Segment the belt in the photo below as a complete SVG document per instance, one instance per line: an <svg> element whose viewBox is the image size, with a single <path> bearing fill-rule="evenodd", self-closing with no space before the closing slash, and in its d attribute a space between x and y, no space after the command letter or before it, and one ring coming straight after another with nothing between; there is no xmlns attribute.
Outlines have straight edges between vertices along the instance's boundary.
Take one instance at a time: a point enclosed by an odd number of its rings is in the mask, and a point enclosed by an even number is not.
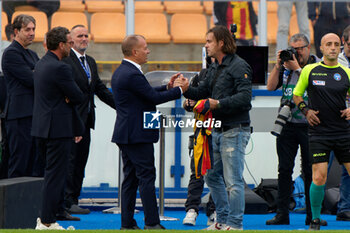
<svg viewBox="0 0 350 233"><path fill-rule="evenodd" d="M214 131L219 132L224 132L234 128L236 128L249 127L250 125L250 123L237 123L239 124L234 124L227 126L223 126L219 128L215 128Z"/></svg>

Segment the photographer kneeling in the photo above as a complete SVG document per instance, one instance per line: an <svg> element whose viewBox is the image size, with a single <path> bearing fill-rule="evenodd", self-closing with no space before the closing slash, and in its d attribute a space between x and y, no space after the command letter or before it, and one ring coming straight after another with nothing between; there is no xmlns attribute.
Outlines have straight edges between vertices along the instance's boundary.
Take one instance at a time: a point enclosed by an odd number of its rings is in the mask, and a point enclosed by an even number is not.
<svg viewBox="0 0 350 233"><path fill-rule="evenodd" d="M280 110L278 117L275 123L275 127L271 133L276 136L277 153L279 162L278 169L278 188L277 213L275 217L266 221L266 225L289 225L289 208L292 191L292 176L295 158L300 145L302 163L302 173L304 176L304 180L306 207L306 216L305 225L309 225L312 218L309 197L309 191L312 179L311 158L309 155L308 134L308 127L306 118L295 105L293 101L293 90L299 78L300 72L304 66L311 63L315 63L319 59L314 55L310 55L310 44L308 38L303 34L295 34L290 39L289 43L290 47L282 51L278 51L276 64L271 72L267 82L267 90L274 91L282 86L282 94ZM303 98L307 103L307 93L305 93ZM327 221L322 221L323 226L327 224Z"/></svg>

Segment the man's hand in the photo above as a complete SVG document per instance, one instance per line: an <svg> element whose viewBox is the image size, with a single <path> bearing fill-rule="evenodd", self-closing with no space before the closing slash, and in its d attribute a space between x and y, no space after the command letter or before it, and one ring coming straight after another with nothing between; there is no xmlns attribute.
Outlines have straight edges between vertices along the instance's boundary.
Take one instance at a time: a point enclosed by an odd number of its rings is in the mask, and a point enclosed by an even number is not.
<svg viewBox="0 0 350 233"><path fill-rule="evenodd" d="M187 106L194 107L197 101L189 99L186 99L185 102L186 107Z"/></svg>
<svg viewBox="0 0 350 233"><path fill-rule="evenodd" d="M208 98L210 106L210 110L212 110L216 109L218 104L219 104L219 101L211 98Z"/></svg>
<svg viewBox="0 0 350 233"><path fill-rule="evenodd" d="M78 136L74 137L74 139L75 143L79 143L82 139L82 136Z"/></svg>
<svg viewBox="0 0 350 233"><path fill-rule="evenodd" d="M340 111L341 113L341 117L345 117L346 120L350 120L350 108L348 108Z"/></svg>
<svg viewBox="0 0 350 233"><path fill-rule="evenodd" d="M180 73L175 73L177 74L172 75L169 82L168 81L167 88L168 90L174 87L174 82L180 75Z"/></svg>
<svg viewBox="0 0 350 233"><path fill-rule="evenodd" d="M187 78L183 77L182 73L174 82L174 87L179 87L181 88L183 93L186 92L189 86L189 82Z"/></svg>
<svg viewBox="0 0 350 233"><path fill-rule="evenodd" d="M68 97L65 97L65 102L68 104L70 101Z"/></svg>
<svg viewBox="0 0 350 233"><path fill-rule="evenodd" d="M315 126L321 123L318 117L317 118L317 113L318 115L319 111L316 111L311 109L309 110L308 111L306 117L306 118L308 122L311 126Z"/></svg>
<svg viewBox="0 0 350 233"><path fill-rule="evenodd" d="M289 70L293 70L294 71L299 69L300 68L301 68L294 54L291 56L293 56L293 60L285 61L284 63L284 67Z"/></svg>

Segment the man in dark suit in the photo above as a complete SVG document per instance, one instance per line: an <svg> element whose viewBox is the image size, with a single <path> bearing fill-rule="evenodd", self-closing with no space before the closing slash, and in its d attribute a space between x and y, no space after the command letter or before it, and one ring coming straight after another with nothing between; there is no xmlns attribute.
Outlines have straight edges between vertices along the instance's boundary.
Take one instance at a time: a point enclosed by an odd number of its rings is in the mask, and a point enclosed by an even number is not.
<svg viewBox="0 0 350 233"><path fill-rule="evenodd" d="M83 209L78 206L78 199L82 186L85 168L88 158L91 138L90 135L90 128L94 129L95 121L95 114L94 93L106 104L115 109L114 99L112 93L108 90L99 77L96 63L94 59L85 53L89 43L88 34L88 30L82 25L75 25L71 31L71 36L74 43L69 56L62 60L73 67L73 76L77 84L83 93L84 97L83 102L77 106L79 114L85 125L85 130L82 141L77 144L73 145L72 152L69 158L68 170L65 191L65 204L68 211L72 214L86 214L90 213L89 209Z"/></svg>
<svg viewBox="0 0 350 233"><path fill-rule="evenodd" d="M30 134L32 123L33 103L34 95L33 72L36 63L39 59L36 53L27 47L32 44L35 34L35 19L28 15L18 15L13 22L13 27L15 35L15 39L11 44L4 52L2 60L2 66L6 84L7 92L7 96L5 108L5 125L8 138L9 150L10 154L8 176L10 178L14 177L29 176L33 176L33 167L35 159L35 144L33 139Z"/></svg>
<svg viewBox="0 0 350 233"><path fill-rule="evenodd" d="M46 159L41 216L37 220L37 224L36 229L40 230L51 229L63 229L56 221L56 216L63 204L64 187L68 161L68 156L71 151L73 137L82 134L83 126L76 124L80 119L75 110L75 105L80 104L83 99L83 95L72 76L72 70L70 66L60 60L64 57L68 56L73 42L68 29L61 27L55 27L47 33L47 45L48 51L44 57L36 64L34 75L34 88L35 86L32 135L37 137L40 154L44 154ZM75 137L75 142L81 141L81 137Z"/></svg>
<svg viewBox="0 0 350 233"><path fill-rule="evenodd" d="M146 79L141 69L141 65L147 62L147 57L150 52L144 37L139 35L126 36L122 43L122 50L124 58L121 64L114 73L112 77L112 88L117 110L117 116L112 141L116 143L122 152L124 179L122 184L121 215L122 229L139 229L133 216L135 207L137 188L139 191L144 209L145 221L145 229L165 229L160 223L155 192L155 181L156 177L154 163L154 152L153 143L157 142L159 138L159 134L158 130L143 128L143 118L144 112L156 111L156 105L182 97L181 96L182 91L186 91L188 87L188 79L183 83L181 87L173 87L175 80L180 74L173 75L168 85L152 88Z"/></svg>

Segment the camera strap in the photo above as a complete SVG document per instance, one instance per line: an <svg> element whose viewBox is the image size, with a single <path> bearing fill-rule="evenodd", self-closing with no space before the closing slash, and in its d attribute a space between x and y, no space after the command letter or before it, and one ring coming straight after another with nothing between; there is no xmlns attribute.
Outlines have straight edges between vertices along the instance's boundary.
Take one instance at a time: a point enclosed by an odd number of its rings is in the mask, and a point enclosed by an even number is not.
<svg viewBox="0 0 350 233"><path fill-rule="evenodd" d="M290 72L287 78L287 81L283 90L282 91L282 99L283 99L285 91L285 90L290 82L291 80L291 76L292 78L293 71L290 71ZM284 72L287 70L285 69L283 73L283 77L284 76Z"/></svg>

